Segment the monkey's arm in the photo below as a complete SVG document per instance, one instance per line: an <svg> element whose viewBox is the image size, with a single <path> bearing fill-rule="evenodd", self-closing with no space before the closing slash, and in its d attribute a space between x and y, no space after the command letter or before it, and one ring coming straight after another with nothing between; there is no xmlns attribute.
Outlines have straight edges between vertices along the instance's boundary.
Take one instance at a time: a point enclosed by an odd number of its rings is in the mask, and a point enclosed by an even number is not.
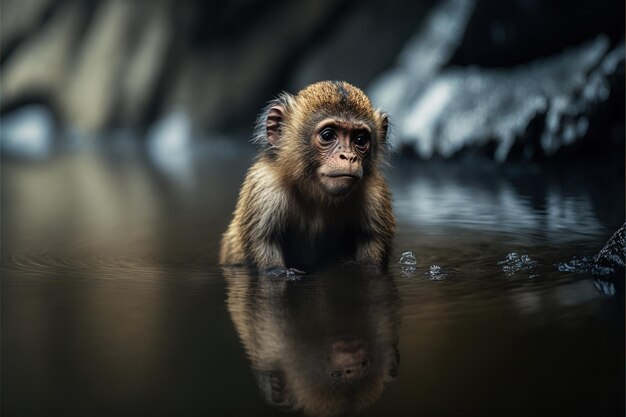
<svg viewBox="0 0 626 417"><path fill-rule="evenodd" d="M252 262L259 271L269 271L275 269L286 269L282 250L278 244L278 243L270 239L257 242L254 246L250 254Z"/></svg>
<svg viewBox="0 0 626 417"><path fill-rule="evenodd" d="M284 191L279 185L279 180L267 166L265 162L259 161L250 169L243 185L232 225L234 239L237 243L233 246L238 246L238 251L247 262L259 270L280 269L286 269L283 252L276 237L281 232L284 222L285 214L288 207L288 201Z"/></svg>
<svg viewBox="0 0 626 417"><path fill-rule="evenodd" d="M385 181L380 176L372 179L373 186L370 189L370 193L366 196L363 208L363 236L357 245L356 256L356 260L359 264L376 266L384 268L387 264L392 248L392 242L395 231L395 218L393 214L391 202L391 196Z"/></svg>
<svg viewBox="0 0 626 417"><path fill-rule="evenodd" d="M251 239L246 235L251 232L258 235L252 230L242 225L240 220L236 216L228 230L224 235L222 242L220 253L220 265L246 265L253 266L261 270L265 269L284 268L284 264L282 251L277 242L271 239L267 239L260 235L257 239Z"/></svg>
<svg viewBox="0 0 626 417"><path fill-rule="evenodd" d="M373 238L369 238L360 243L357 248L356 259L357 263L364 266L369 266L384 267L389 259L389 252L386 248L384 243L379 239Z"/></svg>

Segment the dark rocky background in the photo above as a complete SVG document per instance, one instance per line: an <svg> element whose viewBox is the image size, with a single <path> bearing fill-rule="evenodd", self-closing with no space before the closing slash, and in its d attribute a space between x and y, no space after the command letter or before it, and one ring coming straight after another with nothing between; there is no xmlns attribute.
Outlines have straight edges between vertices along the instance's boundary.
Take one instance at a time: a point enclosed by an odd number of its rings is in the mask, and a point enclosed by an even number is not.
<svg viewBox="0 0 626 417"><path fill-rule="evenodd" d="M84 136L108 136L110 132L129 131L140 137L154 127L182 122L188 135L210 138L215 132L233 132L245 138L262 104L282 89L294 92L310 82L325 79L344 79L367 90L376 104L390 111L394 122L394 142L400 150L426 158L476 153L502 161L510 159L540 159L561 155L624 152L624 2L620 0L508 0L349 1L240 0L236 1L2 0L0 4L0 103L3 150L9 152L62 131Z"/></svg>

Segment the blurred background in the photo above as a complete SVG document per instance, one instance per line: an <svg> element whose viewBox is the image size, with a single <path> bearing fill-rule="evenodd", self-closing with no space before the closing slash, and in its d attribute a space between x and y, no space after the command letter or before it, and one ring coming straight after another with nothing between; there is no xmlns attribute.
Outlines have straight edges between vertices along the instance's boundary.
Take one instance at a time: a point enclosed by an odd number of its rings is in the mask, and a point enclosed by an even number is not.
<svg viewBox="0 0 626 417"><path fill-rule="evenodd" d="M580 155L624 149L624 2L619 0L463 0L383 1L323 0L311 2L240 0L233 1L1 0L0 48L2 149L6 154L36 157L51 152L60 135L83 141L114 134L144 140L152 127L174 129L182 142L186 136L210 139L228 133L246 141L255 117L264 103L283 89L294 93L314 80L343 79L360 87L393 116L395 146L402 151L425 158L477 153L498 161L537 159L559 155Z"/></svg>
<svg viewBox="0 0 626 417"><path fill-rule="evenodd" d="M386 315L361 313L398 310L399 376L385 388L371 415L538 415L624 416L624 230L610 238L625 221L624 0L318 0L314 1L262 0L0 0L1 289L0 293L2 416L79 416L196 415L285 415L265 404L256 385L246 353L226 304L229 292L254 308L256 301L234 287L217 264L219 242L234 210L239 188L257 149L249 141L257 112L282 89L294 93L311 82L341 78L363 89L375 104L391 113L393 154L385 172L392 191L398 226L387 285L403 303L391 306L373 291L371 309L352 308L370 293L352 290L362 284L352 276L348 281L349 296L314 274L282 285L298 294L311 290L310 311L338 313L306 328L311 352L324 352L324 334L343 333L341 322L374 329ZM287 312L269 324L301 326ZM255 331L289 341L290 334L260 327ZM409 250L416 260L409 266L396 262Z"/></svg>

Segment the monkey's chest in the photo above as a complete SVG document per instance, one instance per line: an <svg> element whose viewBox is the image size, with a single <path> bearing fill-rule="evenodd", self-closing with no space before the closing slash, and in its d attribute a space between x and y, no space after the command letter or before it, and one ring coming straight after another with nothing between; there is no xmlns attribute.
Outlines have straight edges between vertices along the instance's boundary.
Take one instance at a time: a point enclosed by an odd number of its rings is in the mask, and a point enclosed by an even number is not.
<svg viewBox="0 0 626 417"><path fill-rule="evenodd" d="M303 228L289 225L279 239L287 267L301 269L307 271L319 269L345 260L354 259L356 251L357 233L352 227L330 223L321 228Z"/></svg>

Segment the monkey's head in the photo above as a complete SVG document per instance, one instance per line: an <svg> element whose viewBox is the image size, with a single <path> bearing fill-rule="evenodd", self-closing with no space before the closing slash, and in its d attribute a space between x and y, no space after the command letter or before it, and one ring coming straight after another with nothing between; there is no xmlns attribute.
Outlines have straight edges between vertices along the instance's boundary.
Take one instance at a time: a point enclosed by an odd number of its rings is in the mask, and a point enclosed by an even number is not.
<svg viewBox="0 0 626 417"><path fill-rule="evenodd" d="M267 144L266 152L279 167L284 179L297 186L306 193L331 199L348 195L372 174L378 167L387 147L388 116L383 112L373 108L367 96L359 89L343 81L324 81L310 85L294 96L284 93L270 102L258 121L256 138Z"/></svg>

